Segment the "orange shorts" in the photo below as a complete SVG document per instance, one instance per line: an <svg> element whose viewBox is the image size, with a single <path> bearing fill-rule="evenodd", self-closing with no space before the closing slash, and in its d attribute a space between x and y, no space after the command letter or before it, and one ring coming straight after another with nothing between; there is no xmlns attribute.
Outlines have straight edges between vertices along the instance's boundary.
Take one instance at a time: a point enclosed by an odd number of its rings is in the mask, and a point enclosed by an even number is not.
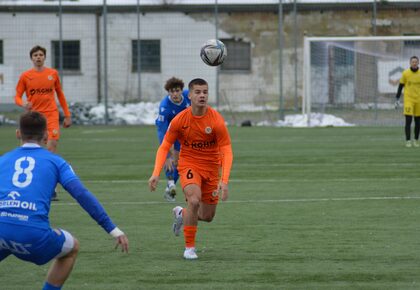
<svg viewBox="0 0 420 290"><path fill-rule="evenodd" d="M189 166L183 168L178 169L182 188L184 188L190 184L195 184L200 187L202 192L201 201L206 204L217 204L219 199L218 191L219 177L219 171L217 170L210 171L200 170L199 169Z"/></svg>
<svg viewBox="0 0 420 290"><path fill-rule="evenodd" d="M59 113L57 112L44 112L46 113L42 113L45 117L47 120L47 126L48 136L48 140L59 140L60 135L59 126Z"/></svg>

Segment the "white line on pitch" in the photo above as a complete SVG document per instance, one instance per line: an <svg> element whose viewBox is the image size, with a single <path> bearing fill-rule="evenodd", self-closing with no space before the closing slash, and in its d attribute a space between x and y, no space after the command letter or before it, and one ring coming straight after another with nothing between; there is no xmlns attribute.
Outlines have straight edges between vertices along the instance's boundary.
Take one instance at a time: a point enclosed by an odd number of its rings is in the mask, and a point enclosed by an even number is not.
<svg viewBox="0 0 420 290"><path fill-rule="evenodd" d="M316 182L326 182L324 181L333 182L353 182L370 181L374 181L378 180L383 181L404 181L413 180L410 178L387 178L345 178L323 179L316 179ZM278 179L231 179L230 182L233 183L259 183L263 182L270 183L293 182L296 182L296 179L284 179L280 178ZM86 183L117 183L115 184L125 183L129 184L130 183L134 184L141 183L148 183L148 180L138 179L140 180L117 180L85 180ZM299 179L298 182L314 182L314 179Z"/></svg>
<svg viewBox="0 0 420 290"><path fill-rule="evenodd" d="M405 197L358 197L336 198L323 198L301 199L281 199L259 200L237 200L222 202L225 203L288 203L311 202L319 202L342 201L349 201L384 200L416 200L420 199L420 196L407 196ZM112 205L151 205L168 204L168 202L162 201L138 201L140 202L132 201L128 201L126 202L102 202L102 204L107 205L107 204ZM54 206L69 205L77 205L77 203L73 202L64 203L58 202L53 204Z"/></svg>

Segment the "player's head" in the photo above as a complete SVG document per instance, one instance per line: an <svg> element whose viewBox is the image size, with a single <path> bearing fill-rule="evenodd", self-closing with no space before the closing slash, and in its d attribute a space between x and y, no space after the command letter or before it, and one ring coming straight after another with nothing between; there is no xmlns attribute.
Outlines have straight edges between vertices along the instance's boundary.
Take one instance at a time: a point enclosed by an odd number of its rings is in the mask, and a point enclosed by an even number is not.
<svg viewBox="0 0 420 290"><path fill-rule="evenodd" d="M166 81L166 83L164 87L167 92L168 92L171 99L176 103L178 103L182 101L182 93L184 86L184 82L180 79L173 77Z"/></svg>
<svg viewBox="0 0 420 290"><path fill-rule="evenodd" d="M46 55L46 50L45 48L38 45L34 46L30 51L30 58L31 58L34 56L32 55L38 52L42 52L45 57Z"/></svg>
<svg viewBox="0 0 420 290"><path fill-rule="evenodd" d="M47 135L47 122L45 117L41 113L33 111L29 111L21 115L19 122L19 128L17 131L17 137L23 141L21 142L30 141L34 141L39 143L45 140Z"/></svg>
<svg viewBox="0 0 420 290"><path fill-rule="evenodd" d="M188 86L189 88L189 97L191 101L192 106L200 107L205 106L207 106L208 96L208 84L205 80L200 78L196 78L196 79L191 80Z"/></svg>
<svg viewBox="0 0 420 290"><path fill-rule="evenodd" d="M410 59L410 67L413 69L417 69L419 64L419 58L416 56L412 56Z"/></svg>
<svg viewBox="0 0 420 290"><path fill-rule="evenodd" d="M45 61L46 55L46 50L45 48L38 45L35 45L30 51L30 57L34 65L34 66L41 67L43 66Z"/></svg>

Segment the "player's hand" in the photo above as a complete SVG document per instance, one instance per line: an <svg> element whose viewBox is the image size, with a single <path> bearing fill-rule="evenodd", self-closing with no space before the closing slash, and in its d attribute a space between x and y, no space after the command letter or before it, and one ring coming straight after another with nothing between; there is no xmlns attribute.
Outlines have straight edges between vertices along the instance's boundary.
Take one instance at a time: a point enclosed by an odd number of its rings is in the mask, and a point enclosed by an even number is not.
<svg viewBox="0 0 420 290"><path fill-rule="evenodd" d="M71 117L65 117L63 123L63 127L66 128L70 127L72 124L72 122Z"/></svg>
<svg viewBox="0 0 420 290"><path fill-rule="evenodd" d="M396 100L394 104L395 109L398 109L400 106L400 101L398 100Z"/></svg>
<svg viewBox="0 0 420 290"><path fill-rule="evenodd" d="M219 185L219 193L221 193L221 197L222 201L226 201L228 199L229 193L228 189L228 185L222 182L220 182Z"/></svg>
<svg viewBox="0 0 420 290"><path fill-rule="evenodd" d="M159 178L159 176L152 176L150 177L148 182L150 191L152 191L152 192L156 190L158 184Z"/></svg>
<svg viewBox="0 0 420 290"><path fill-rule="evenodd" d="M129 243L128 239L126 235L120 235L122 236L118 236L115 240L116 240L115 250L116 249L120 246L121 247L121 251L124 252L128 253L129 247Z"/></svg>
<svg viewBox="0 0 420 290"><path fill-rule="evenodd" d="M168 171L173 172L175 167L175 163L173 158L172 157L168 157L165 162L164 167L165 171Z"/></svg>
<svg viewBox="0 0 420 290"><path fill-rule="evenodd" d="M23 108L27 111L30 111L32 108L32 103L31 102L27 102L23 104Z"/></svg>

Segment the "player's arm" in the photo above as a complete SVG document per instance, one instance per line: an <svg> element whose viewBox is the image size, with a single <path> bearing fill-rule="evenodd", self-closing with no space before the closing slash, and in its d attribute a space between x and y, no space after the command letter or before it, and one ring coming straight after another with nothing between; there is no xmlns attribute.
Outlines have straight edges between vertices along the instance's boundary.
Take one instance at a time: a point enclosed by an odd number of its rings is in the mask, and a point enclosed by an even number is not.
<svg viewBox="0 0 420 290"><path fill-rule="evenodd" d="M158 139L159 139L159 144L161 144L166 133L168 129L170 121L169 118L169 109L161 105L159 108L159 113L155 123L156 123ZM173 160L174 152L173 154L173 149L172 146L168 152L167 159L165 163L165 167L169 169L171 172L173 169Z"/></svg>
<svg viewBox="0 0 420 290"><path fill-rule="evenodd" d="M149 179L149 187L152 192L156 189L159 179L159 175L166 160L168 152L177 139L178 135L177 125L178 123L176 122L177 118L175 118L171 123L167 131L163 140L156 153L154 169L152 175Z"/></svg>
<svg viewBox="0 0 420 290"><path fill-rule="evenodd" d="M219 122L219 127L217 135L218 142L219 146L219 150L221 155L221 163L222 167L221 176L221 181L219 185L219 189L222 193L222 200L224 201L228 199L228 188L229 178L232 166L233 160L233 155L230 137L229 133L222 117L220 115Z"/></svg>
<svg viewBox="0 0 420 290"><path fill-rule="evenodd" d="M396 97L397 102L400 98L402 93L403 87L404 89L404 85L403 83L399 83L398 90L396 96Z"/></svg>
<svg viewBox="0 0 420 290"><path fill-rule="evenodd" d="M152 192L156 189L159 179L160 173L166 161L167 157L169 151L172 146L172 143L169 143L166 138L164 138L156 153L154 169L152 175L149 179L149 187Z"/></svg>
<svg viewBox="0 0 420 290"><path fill-rule="evenodd" d="M63 91L61 85L58 73L56 72L55 90L57 95L58 100L63 111L65 118L63 124L64 127L66 128L71 126L72 122L71 118L71 114L69 110L67 102Z"/></svg>
<svg viewBox="0 0 420 290"><path fill-rule="evenodd" d="M24 108L24 109L29 110L31 109L32 105L30 102L24 102L23 99L23 95L25 91L26 86L25 85L23 76L21 76L16 87L15 101L16 105L17 105Z"/></svg>
<svg viewBox="0 0 420 290"><path fill-rule="evenodd" d="M128 240L126 236L112 221L108 215L103 207L94 195L83 185L79 179L74 179L63 185L64 189L70 193L73 198L77 200L77 201L81 206L100 226L116 240L116 247L121 246L122 251L128 252Z"/></svg>

